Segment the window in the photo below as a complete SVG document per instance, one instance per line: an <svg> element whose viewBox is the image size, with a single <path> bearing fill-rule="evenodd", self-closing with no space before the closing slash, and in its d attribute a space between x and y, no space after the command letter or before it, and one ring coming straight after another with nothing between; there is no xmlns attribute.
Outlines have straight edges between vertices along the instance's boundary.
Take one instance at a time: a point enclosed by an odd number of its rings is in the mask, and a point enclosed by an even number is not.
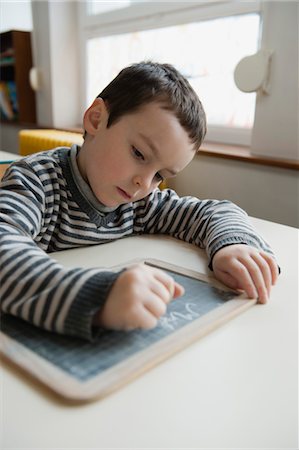
<svg viewBox="0 0 299 450"><path fill-rule="evenodd" d="M237 127L250 129L253 123L255 99L255 94L244 94L238 90L233 81L233 72L236 65L244 54L254 54L257 49L259 30L259 15L251 14L163 28L90 39L87 43L88 74L87 83L87 100L90 104L95 97L117 74L124 67L134 62L150 59L161 62L171 62L187 77L201 99L206 110L209 124L227 127Z"/></svg>
<svg viewBox="0 0 299 450"><path fill-rule="evenodd" d="M105 13L111 11L120 9L128 7L132 2L129 0L124 0L120 1L115 1L111 2L107 1L88 1L86 2L87 10L87 14L90 15L95 15Z"/></svg>
<svg viewBox="0 0 299 450"><path fill-rule="evenodd" d="M100 9L102 14L95 15L87 26L86 45L87 71L85 90L86 94L84 107L88 106L99 93L121 69L131 63L149 59L161 62L168 62L174 65L187 77L202 101L207 114L209 126L208 138L212 140L241 144L249 144L251 129L253 125L255 104L255 94L241 93L234 84L233 73L236 65L242 57L256 52L259 46L260 24L260 16L258 12L236 10L238 14L232 14L233 10L223 10L224 17L221 17L221 8L211 12L193 7L185 10L185 16L178 8L183 8L182 3L175 3L175 9L167 20L167 26L163 26L165 18L162 12L154 19L150 14L153 3L149 5L145 2L129 6L129 1L109 3L119 9L107 12L107 2L89 2L88 11L94 14ZM121 33L116 33L120 29L125 31ZM132 17L130 20L130 10L132 10ZM173 7L170 3L168 9ZM102 20L104 25L99 25Z"/></svg>

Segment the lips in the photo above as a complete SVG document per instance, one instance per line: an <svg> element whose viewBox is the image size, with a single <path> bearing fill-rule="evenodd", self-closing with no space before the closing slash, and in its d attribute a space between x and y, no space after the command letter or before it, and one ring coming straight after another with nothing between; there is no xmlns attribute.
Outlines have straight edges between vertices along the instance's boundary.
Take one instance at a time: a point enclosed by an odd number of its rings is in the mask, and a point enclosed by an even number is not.
<svg viewBox="0 0 299 450"><path fill-rule="evenodd" d="M126 200L131 200L131 198L132 198L130 194L129 194L125 191L119 187L117 187L117 190L120 195Z"/></svg>

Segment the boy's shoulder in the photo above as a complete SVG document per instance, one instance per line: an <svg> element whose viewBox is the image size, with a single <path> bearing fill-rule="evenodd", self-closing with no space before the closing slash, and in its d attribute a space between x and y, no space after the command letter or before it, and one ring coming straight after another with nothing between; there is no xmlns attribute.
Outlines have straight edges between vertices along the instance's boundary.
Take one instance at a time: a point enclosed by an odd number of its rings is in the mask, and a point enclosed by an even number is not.
<svg viewBox="0 0 299 450"><path fill-rule="evenodd" d="M50 179L53 181L64 178L64 167L67 167L71 148L69 147L58 147L53 149L39 152L24 157L12 163L7 172L10 177L18 178L21 177L33 179L39 179L42 184L48 183Z"/></svg>
<svg viewBox="0 0 299 450"><path fill-rule="evenodd" d="M47 172L51 173L58 172L62 172L64 166L68 165L68 160L70 152L70 147L59 147L52 149L43 151L26 156L14 162L11 166L12 170L14 167L20 170L29 170L36 173L43 173Z"/></svg>
<svg viewBox="0 0 299 450"><path fill-rule="evenodd" d="M65 160L68 156L70 151L70 147L59 147L52 149L43 151L26 156L15 163L26 164L32 166L39 164L51 163L56 163L60 164L61 161Z"/></svg>

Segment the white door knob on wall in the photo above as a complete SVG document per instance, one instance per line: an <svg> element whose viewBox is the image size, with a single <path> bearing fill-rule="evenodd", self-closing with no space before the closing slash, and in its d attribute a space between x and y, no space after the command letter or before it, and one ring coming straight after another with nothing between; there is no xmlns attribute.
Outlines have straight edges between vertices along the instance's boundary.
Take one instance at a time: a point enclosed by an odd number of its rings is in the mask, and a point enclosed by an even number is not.
<svg viewBox="0 0 299 450"><path fill-rule="evenodd" d="M257 52L256 54L244 57L237 65L234 72L234 78L236 86L243 92L255 92L259 91L265 94L269 94L270 68L271 64L271 60L273 52L269 50L264 49Z"/></svg>
<svg viewBox="0 0 299 450"><path fill-rule="evenodd" d="M31 88L35 91L37 91L41 90L42 86L42 71L41 69L36 67L32 67L29 72L29 80Z"/></svg>

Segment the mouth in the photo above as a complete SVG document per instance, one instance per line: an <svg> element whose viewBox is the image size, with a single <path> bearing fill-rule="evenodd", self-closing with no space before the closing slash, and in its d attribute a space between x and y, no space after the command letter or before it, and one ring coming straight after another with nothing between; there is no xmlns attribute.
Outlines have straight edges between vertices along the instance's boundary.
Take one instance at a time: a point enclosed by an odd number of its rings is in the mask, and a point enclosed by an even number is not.
<svg viewBox="0 0 299 450"><path fill-rule="evenodd" d="M117 187L117 190L121 197L123 197L125 200L129 201L127 200L131 200L132 196L125 191L119 187Z"/></svg>

